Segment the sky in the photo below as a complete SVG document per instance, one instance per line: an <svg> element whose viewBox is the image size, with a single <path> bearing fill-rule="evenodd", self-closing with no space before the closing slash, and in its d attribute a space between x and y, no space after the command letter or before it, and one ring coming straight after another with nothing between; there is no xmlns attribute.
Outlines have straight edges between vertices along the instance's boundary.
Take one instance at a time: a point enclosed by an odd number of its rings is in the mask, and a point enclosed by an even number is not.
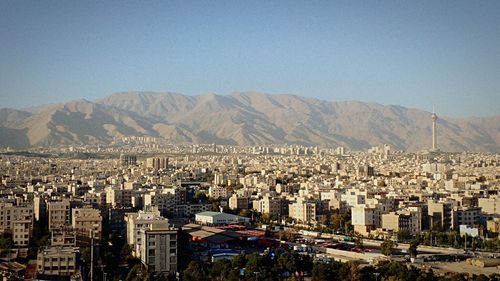
<svg viewBox="0 0 500 281"><path fill-rule="evenodd" d="M420 1L144 1L54 1L0 0L0 107L22 108L36 105L80 99L94 100L122 91L166 91L192 95L214 93L223 95L241 91L256 91L270 93L285 93L333 101L353 100L399 105L431 111L434 106L438 115L456 117L500 115L500 0L469 1L424 0Z"/></svg>

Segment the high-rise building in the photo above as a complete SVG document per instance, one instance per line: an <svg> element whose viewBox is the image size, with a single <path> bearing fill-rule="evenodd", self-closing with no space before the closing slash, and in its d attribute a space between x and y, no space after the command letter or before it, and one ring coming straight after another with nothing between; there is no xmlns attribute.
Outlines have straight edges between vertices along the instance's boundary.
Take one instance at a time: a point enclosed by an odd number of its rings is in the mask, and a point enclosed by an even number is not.
<svg viewBox="0 0 500 281"><path fill-rule="evenodd" d="M147 158L146 163L147 168L155 170L164 170L168 168L168 157L150 157L152 158Z"/></svg>
<svg viewBox="0 0 500 281"><path fill-rule="evenodd" d="M121 154L120 157L120 162L122 166L132 166L136 165L137 161L137 157L134 155Z"/></svg>

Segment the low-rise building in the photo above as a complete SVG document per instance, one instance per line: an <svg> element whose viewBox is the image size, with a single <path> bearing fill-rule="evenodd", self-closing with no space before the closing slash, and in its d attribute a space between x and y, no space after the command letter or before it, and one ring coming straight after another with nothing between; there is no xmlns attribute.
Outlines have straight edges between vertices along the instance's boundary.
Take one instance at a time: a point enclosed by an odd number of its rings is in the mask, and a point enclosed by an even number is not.
<svg viewBox="0 0 500 281"><path fill-rule="evenodd" d="M251 220L248 218L239 216L220 212L205 211L207 212L196 213L195 218L195 222L202 225L218 225L239 224L244 224L249 222Z"/></svg>
<svg viewBox="0 0 500 281"><path fill-rule="evenodd" d="M79 253L79 248L75 247L58 247L48 247L44 249L40 249L38 253L37 260L37 269L40 274L51 275L57 275L68 276L76 273L78 269L77 266L77 257Z"/></svg>

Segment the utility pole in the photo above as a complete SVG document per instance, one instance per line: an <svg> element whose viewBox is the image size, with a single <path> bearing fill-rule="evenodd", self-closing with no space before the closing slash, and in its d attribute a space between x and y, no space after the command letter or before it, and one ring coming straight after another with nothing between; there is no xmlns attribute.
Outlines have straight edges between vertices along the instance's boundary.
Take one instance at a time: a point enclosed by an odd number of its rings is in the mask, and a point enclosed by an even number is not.
<svg viewBox="0 0 500 281"><path fill-rule="evenodd" d="M90 281L93 281L93 264L94 266L93 261L94 256L93 253L94 244L93 237L93 231L91 228L90 232L91 246L91 259L90 276Z"/></svg>

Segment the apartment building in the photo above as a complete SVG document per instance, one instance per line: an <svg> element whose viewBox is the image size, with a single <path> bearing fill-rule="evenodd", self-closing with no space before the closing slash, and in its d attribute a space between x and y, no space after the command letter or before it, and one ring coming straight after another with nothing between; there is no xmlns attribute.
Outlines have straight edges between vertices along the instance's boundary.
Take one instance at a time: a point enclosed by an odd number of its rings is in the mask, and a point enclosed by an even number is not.
<svg viewBox="0 0 500 281"><path fill-rule="evenodd" d="M160 216L160 212L156 209L148 211L140 211L132 213L126 213L125 218L127 229L126 235L127 237L127 244L132 247L132 255L135 257L140 258L140 247L142 242L142 238L139 232L144 229L168 229L169 227L168 219Z"/></svg>
<svg viewBox="0 0 500 281"><path fill-rule="evenodd" d="M253 201L253 207L256 211L261 213L279 217L288 214L287 206L288 208L288 202L285 198L279 197L264 196L263 198Z"/></svg>
<svg viewBox="0 0 500 281"><path fill-rule="evenodd" d="M53 275L68 276L76 273L78 269L77 266L77 259L79 252L79 248L75 247L67 247L54 246L38 250L37 263L37 268L39 273L47 275Z"/></svg>
<svg viewBox="0 0 500 281"><path fill-rule="evenodd" d="M482 208L482 212L489 215L500 215L500 196L491 196L493 197L485 198L479 198L478 201L478 207Z"/></svg>
<svg viewBox="0 0 500 281"><path fill-rule="evenodd" d="M70 214L70 201L67 199L60 201L49 201L47 204L49 230L57 229L66 227L71 225Z"/></svg>
<svg viewBox="0 0 500 281"><path fill-rule="evenodd" d="M149 272L155 272L167 275L173 274L177 271L178 257L178 249L177 240L178 234L176 229L153 224L150 229L140 229L138 233L140 237L141 244L139 245L140 257L142 264L146 267Z"/></svg>
<svg viewBox="0 0 500 281"><path fill-rule="evenodd" d="M15 246L27 246L32 236L33 224L34 219L33 210L33 206L26 204L15 205L11 202L5 202L0 201L0 233L10 233Z"/></svg>
<svg viewBox="0 0 500 281"><path fill-rule="evenodd" d="M132 198L133 190L127 189L120 189L113 186L109 186L105 188L106 192L106 204L111 205L113 209L114 208L121 208L132 207Z"/></svg>
<svg viewBox="0 0 500 281"><path fill-rule="evenodd" d="M294 219L303 223L315 222L319 213L319 208L317 202L314 200L305 199L299 196L296 201L289 204L289 217Z"/></svg>
<svg viewBox="0 0 500 281"><path fill-rule="evenodd" d="M365 207L362 206L358 207L351 207L351 222L354 228L354 231L363 235L367 235L373 230L380 227L380 213L378 208L374 207Z"/></svg>
<svg viewBox="0 0 500 281"><path fill-rule="evenodd" d="M229 199L229 208L233 210L248 209L250 204L250 198L246 196L242 196L235 193Z"/></svg>
<svg viewBox="0 0 500 281"><path fill-rule="evenodd" d="M102 217L99 210L88 206L83 208L74 208L72 211L72 226L73 228L79 236L90 236L91 231L94 238L100 239L102 232Z"/></svg>

